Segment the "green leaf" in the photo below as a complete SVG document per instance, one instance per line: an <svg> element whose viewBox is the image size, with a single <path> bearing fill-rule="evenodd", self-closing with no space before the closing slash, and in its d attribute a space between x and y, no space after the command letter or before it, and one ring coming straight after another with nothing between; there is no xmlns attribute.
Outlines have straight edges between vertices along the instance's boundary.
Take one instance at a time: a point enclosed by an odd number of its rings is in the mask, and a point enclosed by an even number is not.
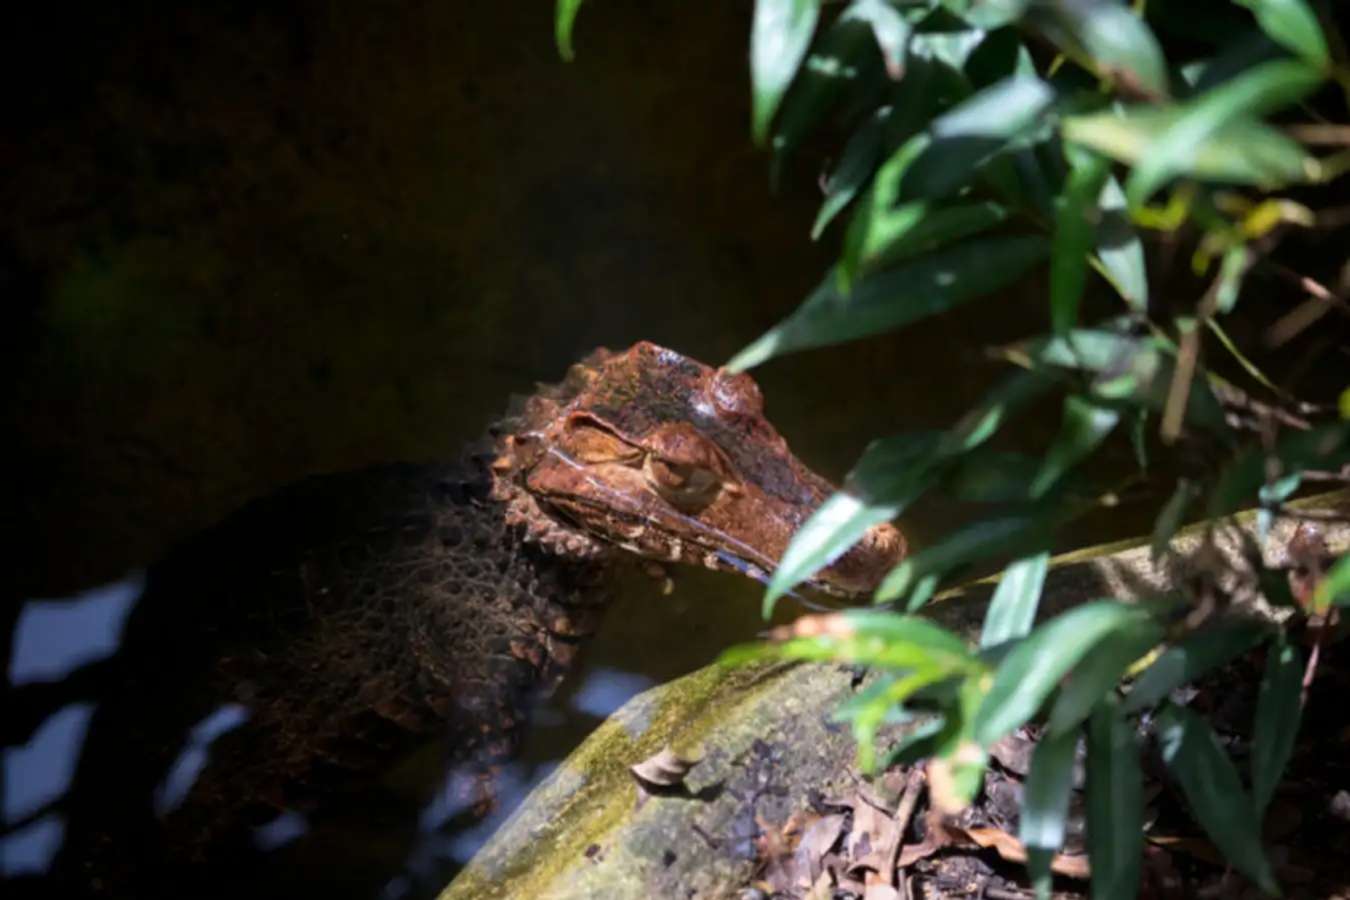
<svg viewBox="0 0 1350 900"><path fill-rule="evenodd" d="M907 719L900 705L918 690L947 677L946 673L937 669L909 671L903 675L887 675L849 702L847 713L843 708L839 711L851 725L857 748L857 766L863 773L870 774L876 770L876 735L882 725Z"/></svg>
<svg viewBox="0 0 1350 900"><path fill-rule="evenodd" d="M1016 21L1022 17L1030 0L941 0L943 6L969 24L981 29L994 29Z"/></svg>
<svg viewBox="0 0 1350 900"><path fill-rule="evenodd" d="M1178 643L1170 647L1139 676L1125 701L1123 709L1128 714L1140 712L1163 700L1175 689L1223 665L1254 646L1269 634L1269 628L1263 624L1243 619L1223 619L1189 635Z"/></svg>
<svg viewBox="0 0 1350 900"><path fill-rule="evenodd" d="M1012 503L1029 501L1029 487L1041 467L1041 460L1033 455L977 447L956 460L943 474L941 488L945 496L957 501L979 503Z"/></svg>
<svg viewBox="0 0 1350 900"><path fill-rule="evenodd" d="M930 252L944 245L985 231L1006 220L1009 214L1005 206L989 201L962 203L940 206L930 201L917 201L905 205L878 220L874 228L869 234L869 246L863 250L857 265L868 270L885 268L907 258Z"/></svg>
<svg viewBox="0 0 1350 900"><path fill-rule="evenodd" d="M1313 611L1319 613L1328 609L1332 606L1350 606L1350 554L1341 558L1329 571L1318 584L1313 597Z"/></svg>
<svg viewBox="0 0 1350 900"><path fill-rule="evenodd" d="M1296 472L1277 479L1262 486L1258 491L1258 498L1261 504L1257 514L1257 529L1259 540L1265 541L1274 522L1274 510L1297 491L1302 481L1302 473Z"/></svg>
<svg viewBox="0 0 1350 900"><path fill-rule="evenodd" d="M809 47L819 14L819 0L756 0L752 25L750 59L752 90L752 134L756 143L762 145L768 136L770 124Z"/></svg>
<svg viewBox="0 0 1350 900"><path fill-rule="evenodd" d="M1165 405L1174 367L1174 348L1155 338L1140 337L1104 329L1076 329L1063 335L1029 340L1016 348L1035 365L1064 367L1093 373L1092 394L1104 401L1123 401L1159 410ZM1204 377L1199 377L1192 380L1186 415L1187 423L1206 428L1225 439L1229 438L1229 431L1223 411Z"/></svg>
<svg viewBox="0 0 1350 900"><path fill-rule="evenodd" d="M1040 626L1006 655L996 671L993 684L979 709L974 728L976 739L987 747L1030 719L1063 677L1107 635L1115 630L1140 621L1148 615L1140 608L1101 599L1076 608Z"/></svg>
<svg viewBox="0 0 1350 900"><path fill-rule="evenodd" d="M904 560L887 575L875 593L875 603L890 602L914 590L907 607L912 610L925 601L941 576L961 565L1011 549L1026 547L1038 547L1048 542L1050 529L1049 512L1038 515L1017 515L979 520L958 530L941 541Z"/></svg>
<svg viewBox="0 0 1350 900"><path fill-rule="evenodd" d="M839 271L847 286L858 274L862 265L930 215L934 204L923 202L945 197L968 183L976 169L1015 140L1039 126L1053 99L1053 91L1041 80L1033 77L1013 76L982 90L934 120L926 130L910 138L879 168L867 197L860 203L846 237Z"/></svg>
<svg viewBox="0 0 1350 900"><path fill-rule="evenodd" d="M872 176L874 168L883 151L886 124L894 109L886 105L875 111L848 141L839 162L825 183L825 197L811 229L811 240L818 240L828 225L855 197Z"/></svg>
<svg viewBox="0 0 1350 900"><path fill-rule="evenodd" d="M964 453L979 446L989 439L1009 417L1036 401L1057 384L1054 378L1040 371L1019 372L996 387L973 409L964 415L942 439L941 450L945 453Z"/></svg>
<svg viewBox="0 0 1350 900"><path fill-rule="evenodd" d="M557 0L555 7L555 43L560 56L565 61L571 62L575 56L572 36L575 19L583 0Z"/></svg>
<svg viewBox="0 0 1350 900"><path fill-rule="evenodd" d="M888 75L895 81L903 77L906 47L913 28L897 9L884 0L854 0L840 19L864 22L869 26L884 60Z"/></svg>
<svg viewBox="0 0 1350 900"><path fill-rule="evenodd" d="M1119 422L1120 414L1118 409L1098 405L1078 395L1070 394L1065 399L1060 431L1047 451L1040 471L1030 489L1033 497L1040 497L1067 471L1085 458L1100 444Z"/></svg>
<svg viewBox="0 0 1350 900"><path fill-rule="evenodd" d="M903 641L940 651L951 659L972 663L976 661L965 641L954 633L924 618L900 615L886 611L863 608L847 610L838 614L844 623L860 637L877 638L887 641Z"/></svg>
<svg viewBox="0 0 1350 900"><path fill-rule="evenodd" d="M980 641L980 648L993 647L1029 634L1033 625L1048 566L1049 552L1043 551L1014 561L1006 567L985 614Z"/></svg>
<svg viewBox="0 0 1350 900"><path fill-rule="evenodd" d="M1147 272L1142 242L1130 221L1123 189L1115 177L1110 175L1104 182L1098 202L1101 218L1096 230L1096 266L1133 312L1142 314L1147 312L1149 294Z"/></svg>
<svg viewBox="0 0 1350 900"><path fill-rule="evenodd" d="M1172 538L1184 521L1189 507L1199 495L1200 491L1199 487L1187 479L1180 479L1174 492L1160 512L1155 522L1152 534L1151 551L1151 560L1156 561L1164 555Z"/></svg>
<svg viewBox="0 0 1350 900"><path fill-rule="evenodd" d="M1111 0L1087 0L1087 2L1057 3L1052 5L1052 17L1042 23L1043 30L1053 41L1103 79L1129 87L1134 92L1161 98L1168 95L1166 63L1158 42L1146 22L1122 4Z"/></svg>
<svg viewBox="0 0 1350 900"><path fill-rule="evenodd" d="M1219 314L1225 315L1232 311L1236 303L1248 266L1249 251L1245 244L1237 244L1226 251L1222 260L1216 293L1216 309Z"/></svg>
<svg viewBox="0 0 1350 900"><path fill-rule="evenodd" d="M896 517L927 488L935 476L932 469L941 435L929 432L898 436L871 442L847 479L847 490L831 496L797 531L772 575L763 602L764 618L770 617L776 600L835 560L861 539L868 528Z"/></svg>
<svg viewBox="0 0 1350 900"><path fill-rule="evenodd" d="M766 619L771 616L777 600L840 556L860 540L870 527L890 520L899 513L900 505L870 505L849 493L836 493L817 509L794 535L779 564L775 569L763 599L762 614Z"/></svg>
<svg viewBox="0 0 1350 900"><path fill-rule="evenodd" d="M1131 727L1120 714L1116 704L1108 703L1098 707L1092 716L1088 727L1086 775L1088 847L1092 868L1092 900L1134 900L1138 897L1143 846L1143 822L1142 777L1138 760L1138 749Z"/></svg>
<svg viewBox="0 0 1350 900"><path fill-rule="evenodd" d="M1072 786L1075 751L1078 743L1077 731L1042 738L1033 752L1019 815L1019 836L1028 854L1028 870L1037 898L1048 898L1051 884L1050 862L1064 842Z"/></svg>
<svg viewBox="0 0 1350 900"><path fill-rule="evenodd" d="M1278 894L1278 888L1261 842L1260 831L1251 800L1243 789L1238 773L1210 727L1200 718L1186 709L1170 706L1158 717L1156 734L1164 762L1180 783L1195 818L1230 863L1270 894Z"/></svg>
<svg viewBox="0 0 1350 900"><path fill-rule="evenodd" d="M1224 131L1229 124L1247 116L1255 116L1284 107L1311 92L1322 80L1321 74L1300 62L1277 60L1260 65L1211 90L1182 106L1179 116L1153 137L1127 181L1126 194L1131 206L1142 205L1162 185L1177 175L1203 175L1201 160L1205 144ZM1253 157L1247 161L1253 177L1268 178L1268 167Z"/></svg>
<svg viewBox="0 0 1350 900"><path fill-rule="evenodd" d="M1046 732L1053 735L1072 733L1106 697L1110 696L1128 667L1143 656L1163 638L1162 626L1152 620L1145 620L1122 628L1103 639L1091 653L1069 675L1051 709Z"/></svg>
<svg viewBox="0 0 1350 900"><path fill-rule="evenodd" d="M965 242L867 278L846 295L840 293L836 274L833 270L798 310L735 356L727 365L733 371L745 370L787 352L831 344L891 330L946 311L1016 280L1045 256L1045 239L1034 236L997 236Z"/></svg>
<svg viewBox="0 0 1350 900"><path fill-rule="evenodd" d="M1257 821L1261 820L1292 754L1300 723L1302 708L1300 700L1304 670L1303 658L1297 647L1282 640L1269 647L1265 672L1259 691L1253 734L1251 765L1253 800Z"/></svg>
<svg viewBox="0 0 1350 900"><path fill-rule="evenodd" d="M815 128L819 126L843 97L866 93L882 84L881 60L875 48L868 22L846 12L833 23L810 51L782 102L772 140L773 158L773 182L777 183L780 172L789 157Z"/></svg>
<svg viewBox="0 0 1350 900"><path fill-rule="evenodd" d="M1185 149L1186 172L1195 177L1215 181L1272 188L1317 178L1320 170L1317 163L1299 144L1272 127L1250 117L1235 117ZM1062 128L1065 139L1101 152L1118 161L1135 165L1150 153L1155 141L1171 131L1182 115L1177 108L1132 107L1122 112L1108 112L1065 118ZM1133 195L1129 199L1132 204L1138 202Z"/></svg>
<svg viewBox="0 0 1350 900"><path fill-rule="evenodd" d="M1055 201L1055 222L1050 265L1050 295L1052 328L1058 334L1077 325L1079 305L1086 281L1088 253L1096 241L1095 220L1098 212L1096 203L1109 172L1109 165L1104 157L1066 144L1065 151L1071 166L1061 192Z"/></svg>
<svg viewBox="0 0 1350 900"><path fill-rule="evenodd" d="M1334 423L1303 431L1286 432L1277 442L1272 455L1280 460L1286 474L1292 474L1305 468L1335 470L1350 461L1350 423ZM1267 478L1267 451L1261 447L1253 447L1242 453L1221 471L1209 496L1208 515L1215 518L1227 515L1256 501Z"/></svg>
<svg viewBox="0 0 1350 900"><path fill-rule="evenodd" d="M1329 61L1327 42L1314 12L1303 0L1234 0L1253 11L1261 28L1275 41L1300 56L1309 64L1318 69L1326 69Z"/></svg>

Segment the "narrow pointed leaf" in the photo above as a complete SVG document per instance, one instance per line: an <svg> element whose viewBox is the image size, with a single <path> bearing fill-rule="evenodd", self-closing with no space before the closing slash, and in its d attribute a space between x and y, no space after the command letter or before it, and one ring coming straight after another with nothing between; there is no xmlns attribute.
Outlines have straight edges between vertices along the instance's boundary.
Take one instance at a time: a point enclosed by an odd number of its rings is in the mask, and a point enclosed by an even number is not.
<svg viewBox="0 0 1350 900"><path fill-rule="evenodd" d="M583 0L557 0L555 7L555 43L560 56L565 61L572 61L575 55L572 36L575 19Z"/></svg>
<svg viewBox="0 0 1350 900"><path fill-rule="evenodd" d="M1350 462L1350 423L1333 423L1308 430L1287 433L1276 442L1274 453L1289 474L1307 467L1333 471ZM1222 469L1210 493L1208 511L1210 517L1224 516L1255 502L1267 478L1267 454L1264 448L1248 449Z"/></svg>
<svg viewBox="0 0 1350 900"><path fill-rule="evenodd" d="M1058 334L1077 325L1079 305L1086 282L1089 251L1096 242L1095 223L1098 213L1096 203L1109 172L1109 165L1104 157L1067 145L1066 150L1071 166L1062 191L1055 201L1055 222L1050 265L1050 295L1052 328Z"/></svg>
<svg viewBox="0 0 1350 900"><path fill-rule="evenodd" d="M1161 753L1168 768L1180 783L1194 817L1230 863L1269 894L1278 894L1278 889L1261 841L1259 824L1250 798L1244 790L1236 769L1211 728L1204 720L1184 708L1170 706L1158 717L1156 733Z"/></svg>
<svg viewBox="0 0 1350 900"><path fill-rule="evenodd" d="M1159 187L1176 175L1201 174L1199 163L1202 147L1230 123L1245 116L1255 116L1278 109L1300 99L1314 89L1322 80L1321 74L1302 63L1284 60L1278 60L1262 64L1209 91L1183 106L1178 117L1153 138L1127 181L1126 194L1132 207L1144 203ZM1252 171L1258 173L1265 167L1253 164Z"/></svg>
<svg viewBox="0 0 1350 900"><path fill-rule="evenodd" d="M1128 714L1140 712L1165 699L1173 690L1210 672L1250 649L1269 634L1269 628L1263 624L1242 619L1224 619L1190 635L1165 651L1136 680L1123 706L1123 710Z"/></svg>
<svg viewBox="0 0 1350 900"><path fill-rule="evenodd" d="M1326 68L1329 60L1327 42L1314 12L1304 0L1234 0L1240 5L1245 6L1253 11L1261 28L1275 41L1300 56L1309 64L1320 69Z"/></svg>
<svg viewBox="0 0 1350 900"><path fill-rule="evenodd" d="M1316 179L1320 171L1317 163L1299 144L1279 131L1254 118L1240 116L1228 120L1220 127L1179 152L1184 159L1186 173L1200 179L1270 188ZM1155 141L1171 131L1182 115L1176 107L1132 107L1120 113L1112 111L1066 118L1061 126L1066 139L1101 152L1120 162L1137 165L1149 154ZM1142 189L1137 181L1132 192L1128 191L1130 204L1135 204ZM1149 174L1148 181L1154 181L1156 176Z"/></svg>
<svg viewBox="0 0 1350 900"><path fill-rule="evenodd" d="M1162 627L1152 620L1144 620L1108 635L1069 675L1051 709L1047 725L1047 734L1054 735L1072 733L1106 697L1111 696L1127 668L1156 645L1163 637Z"/></svg>
<svg viewBox="0 0 1350 900"><path fill-rule="evenodd" d="M943 6L968 23L981 29L995 29L1016 21L1021 18L1031 0L941 0Z"/></svg>
<svg viewBox="0 0 1350 900"><path fill-rule="evenodd" d="M811 229L811 240L818 240L830 223L858 194L871 177L884 148L884 138L886 123L892 113L892 107L883 107L869 117L847 143L838 164L825 183L825 197Z"/></svg>
<svg viewBox="0 0 1350 900"><path fill-rule="evenodd" d="M1094 900L1136 900L1139 890L1143 845L1142 775L1139 766L1138 749L1131 726L1123 719L1113 702L1098 707L1091 718L1088 730L1086 771L1088 844L1092 870L1091 895Z"/></svg>
<svg viewBox="0 0 1350 900"><path fill-rule="evenodd" d="M980 642L980 648L988 648L1023 637L1032 630L1048 566L1049 552L1043 551L1014 561L1006 567L985 615Z"/></svg>
<svg viewBox="0 0 1350 900"><path fill-rule="evenodd" d="M1037 371L1022 371L1014 375L991 390L976 407L963 416L943 438L941 449L948 453L963 453L978 447L990 438L1008 418L1038 400L1056 386L1056 380L1045 373Z"/></svg>
<svg viewBox="0 0 1350 900"><path fill-rule="evenodd" d="M839 292L836 274L832 271L798 310L735 356L727 365L734 371L745 370L784 353L863 337L894 329L948 310L1013 282L1045 257L1046 241L1038 236L996 236L968 241L866 278L846 295Z"/></svg>
<svg viewBox="0 0 1350 900"><path fill-rule="evenodd" d="M1088 456L1116 426L1120 418L1120 410L1095 404L1077 395L1069 395L1065 400L1060 431L1047 452L1041 469L1031 487L1032 497L1041 497L1067 471Z"/></svg>
<svg viewBox="0 0 1350 900"><path fill-rule="evenodd" d="M844 624L860 637L880 638L886 641L903 641L930 648L943 654L947 659L974 663L975 659L964 640L954 633L926 619L915 616L906 616L884 611L863 608L847 610L839 614Z"/></svg>
<svg viewBox="0 0 1350 900"><path fill-rule="evenodd" d="M772 575L763 602L764 617L771 615L776 600L835 560L862 538L868 528L896 517L926 489L937 474L931 471L941 436L933 431L898 436L871 442L847 479L848 489L831 496L797 531Z"/></svg>
<svg viewBox="0 0 1350 900"><path fill-rule="evenodd" d="M756 144L763 144L768 134L770 124L807 51L819 16L819 0L756 0L752 25L750 59L752 90L752 134Z"/></svg>
<svg viewBox="0 0 1350 900"><path fill-rule="evenodd" d="M934 119L927 129L905 141L878 169L868 196L860 203L850 226L840 264L841 278L851 284L864 260L875 256L885 244L893 243L897 235L919 223L929 213L930 201L948 196L969 183L976 169L1007 147L1009 143L1041 126L1055 96L1049 86L1038 78L1013 75L981 91Z"/></svg>
<svg viewBox="0 0 1350 900"><path fill-rule="evenodd" d="M991 201L937 205L930 201L915 201L878 220L869 234L869 245L862 249L856 265L865 270L883 269L903 259L920 255L952 242L983 232L1005 221L1009 214L1007 208Z"/></svg>
<svg viewBox="0 0 1350 900"><path fill-rule="evenodd" d="M893 80L899 80L904 74L905 49L913 28L894 6L884 0L853 0L841 18L865 22L870 28L883 57L888 74Z"/></svg>
<svg viewBox="0 0 1350 900"><path fill-rule="evenodd" d="M778 599L844 553L862 538L868 529L898 515L898 507L870 505L850 494L841 492L832 496L814 512L795 534L773 574L763 599L762 613L766 619L770 617Z"/></svg>
<svg viewBox="0 0 1350 900"><path fill-rule="evenodd" d="M773 162L772 181L776 183L787 160L810 134L828 118L835 107L846 97L876 89L884 80L881 59L875 48L867 22L846 13L835 21L809 51L791 87L782 100L772 138Z"/></svg>
<svg viewBox="0 0 1350 900"><path fill-rule="evenodd" d="M1136 94L1145 94L1161 98L1168 94L1166 63L1158 42L1146 22L1123 4L1106 0L1053 4L1053 16L1044 23L1044 32L1070 55L1105 80L1122 84Z"/></svg>
<svg viewBox="0 0 1350 900"><path fill-rule="evenodd" d="M1038 549L1049 542L1051 516L1047 515L1015 515L978 521L962 528L938 543L928 547L902 562L886 576L875 594L875 601L879 603L889 602L905 595L912 590L919 595L930 594L941 576L964 564L1017 548ZM912 609L928 598L924 595L920 601L912 598L906 608Z"/></svg>
<svg viewBox="0 0 1350 900"><path fill-rule="evenodd" d="M1142 242L1130 221L1123 189L1115 176L1105 179L1098 201L1101 218L1096 230L1096 261L1100 271L1133 312L1142 313L1147 311L1149 294L1147 272Z"/></svg>
<svg viewBox="0 0 1350 900"><path fill-rule="evenodd" d="M974 728L975 737L983 746L988 746L1027 721L1037 712L1061 679L1107 635L1116 629L1138 622L1147 615L1141 609L1107 600L1085 604L1040 626L1006 655L996 671L993 684L979 709Z"/></svg>
<svg viewBox="0 0 1350 900"><path fill-rule="evenodd" d="M1186 514L1194 500L1199 496L1200 490L1195 484L1185 479L1180 479L1173 493L1158 515L1153 528L1151 544L1151 559L1155 561L1161 558L1166 551L1172 538L1185 520Z"/></svg>
<svg viewBox="0 0 1350 900"><path fill-rule="evenodd" d="M1019 821L1019 836L1028 854L1028 871L1038 897L1048 897L1051 880L1050 862L1063 845L1073 779L1074 758L1078 740L1076 731L1059 735L1043 737L1034 751L1024 789Z"/></svg>
<svg viewBox="0 0 1350 900"><path fill-rule="evenodd" d="M1302 708L1300 700L1304 670L1303 659L1297 647L1283 640L1269 647L1265 673L1259 690L1251 756L1253 800L1257 819L1261 820L1292 754L1300 723Z"/></svg>

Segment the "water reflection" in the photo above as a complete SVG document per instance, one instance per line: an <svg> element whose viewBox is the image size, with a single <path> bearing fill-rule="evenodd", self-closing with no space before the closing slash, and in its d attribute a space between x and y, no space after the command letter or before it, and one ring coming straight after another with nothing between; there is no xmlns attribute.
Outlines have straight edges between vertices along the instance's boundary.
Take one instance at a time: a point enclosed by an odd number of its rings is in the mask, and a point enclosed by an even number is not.
<svg viewBox="0 0 1350 900"><path fill-rule="evenodd" d="M198 826L189 799L218 755L235 753L231 740L246 731L254 714L245 696L218 696L210 708L175 698L193 676L219 662L211 639L231 627L182 602L165 604L163 566L69 598L30 600L14 619L8 682L16 713L5 733L0 874L13 887L37 897L85 890L113 860L163 860L164 877L139 882L138 896L157 896L187 871L169 862L164 825L185 833ZM391 800L392 814L367 792L335 799L354 806L348 814L316 816L281 802L249 814L248 846L254 860L245 865L238 846L226 858L234 862L201 897L248 890L260 896L286 896L297 885L323 889L329 896L404 898L433 897L561 760L579 737L653 682L652 678L604 665L585 667L560 696L540 703L532 715L533 731L521 757L494 768L490 811L473 808L485 771L476 765L434 765L420 777L437 786L414 805ZM407 837L372 863L370 847L350 847L352 868L366 874L346 879L342 854L332 854L332 845L353 841L346 816L382 821L391 814L407 823L388 830ZM136 873L113 872L113 885ZM436 758L450 759L443 745ZM310 859L324 868L313 872Z"/></svg>
<svg viewBox="0 0 1350 900"><path fill-rule="evenodd" d="M154 803L155 813L162 819L181 805L208 762L211 744L225 734L241 726L249 719L250 711L240 704L226 704L213 712L193 728L182 752L172 764L166 777L156 789Z"/></svg>
<svg viewBox="0 0 1350 900"><path fill-rule="evenodd" d="M144 586L143 574L136 573L124 579L65 600L31 600L24 605L15 627L10 660L9 681L12 686L59 680L82 666L109 657L119 646L127 618Z"/></svg>
<svg viewBox="0 0 1350 900"><path fill-rule="evenodd" d="M40 875L46 871L60 847L65 828L63 816L51 814L7 834L0 841L0 873L8 879L28 875Z"/></svg>

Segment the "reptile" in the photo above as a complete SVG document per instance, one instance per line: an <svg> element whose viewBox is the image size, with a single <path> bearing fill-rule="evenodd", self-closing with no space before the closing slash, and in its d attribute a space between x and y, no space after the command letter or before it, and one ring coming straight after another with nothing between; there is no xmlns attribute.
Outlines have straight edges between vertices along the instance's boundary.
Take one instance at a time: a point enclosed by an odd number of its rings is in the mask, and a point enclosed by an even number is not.
<svg viewBox="0 0 1350 900"><path fill-rule="evenodd" d="M563 380L518 401L454 464L388 464L356 472L313 477L253 504L187 544L152 569L101 698L72 794L68 832L57 868L82 886L119 893L127 873L150 858L167 881L172 859L187 865L244 851L251 830L284 809L311 809L325 791L378 764L419 736L448 732L452 761L489 765L510 755L519 740L530 699L558 684L606 608L608 574L626 560L688 564L766 578L794 533L835 488L800 462L764 415L761 393L750 376L711 367L645 341L622 352L598 350L570 369ZM869 592L906 551L900 531L884 523L811 579L810 586L845 597ZM199 723L195 740L209 761L185 788L166 776L184 745L183 723ZM203 729L224 703L236 726L207 742Z"/></svg>

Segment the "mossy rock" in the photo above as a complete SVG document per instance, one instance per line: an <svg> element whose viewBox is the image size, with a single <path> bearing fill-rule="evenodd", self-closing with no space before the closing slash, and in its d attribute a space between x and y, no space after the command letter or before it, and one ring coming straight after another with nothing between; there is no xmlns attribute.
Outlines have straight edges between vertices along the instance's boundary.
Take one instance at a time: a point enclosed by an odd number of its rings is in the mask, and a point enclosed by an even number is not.
<svg viewBox="0 0 1350 900"><path fill-rule="evenodd" d="M805 805L808 791L827 790L845 778L855 749L847 729L831 721L831 710L852 691L853 673L837 666L776 665L726 670L714 665L633 698L591 735L529 798L450 886L441 900L517 897L559 898L722 897L746 882L754 871L755 812L778 822ZM682 757L700 759L685 778L685 790L640 798L639 784L627 768L669 747Z"/></svg>
<svg viewBox="0 0 1350 900"><path fill-rule="evenodd" d="M482 898L684 898L690 900L733 896L753 875L756 817L781 824L793 810L807 808L812 791L837 796L853 789L854 745L847 730L832 721L833 711L857 689L855 673L836 666L784 664L731 670L713 666L635 697L599 728L527 800L441 895L441 900L478 900ZM1053 560L1039 609L1044 617L1097 597L1137 599L1174 592L1182 579L1193 577L1197 550L1209 530L1203 523L1184 530L1172 543L1173 552L1155 563L1146 539L1071 553ZM1216 573L1236 609L1255 618L1277 619L1290 613L1270 606L1256 589L1244 554L1259 546L1269 567L1288 565L1287 543L1301 520L1282 517L1261 538L1252 514L1244 514L1210 532L1209 572ZM637 783L627 768L668 747L685 757L703 757L686 778L687 794L680 796L654 796L639 804ZM925 611L935 620L967 637L976 637L993 578L944 595ZM1350 514L1350 490L1302 501L1294 506ZM1321 527L1333 553L1350 551L1350 526L1328 521Z"/></svg>

